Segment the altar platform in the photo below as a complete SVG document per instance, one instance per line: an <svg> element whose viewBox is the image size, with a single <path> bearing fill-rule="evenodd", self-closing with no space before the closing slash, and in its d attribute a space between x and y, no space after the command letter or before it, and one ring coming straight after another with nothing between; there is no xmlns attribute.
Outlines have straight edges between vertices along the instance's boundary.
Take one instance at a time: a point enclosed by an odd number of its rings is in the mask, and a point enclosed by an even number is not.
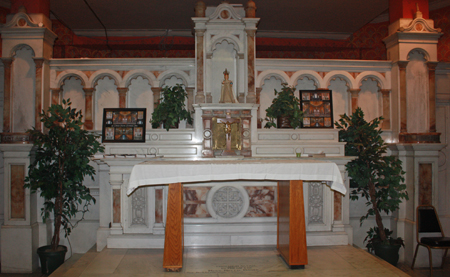
<svg viewBox="0 0 450 277"><path fill-rule="evenodd" d="M95 247L81 257L77 255L67 261L51 275L52 277L63 276L77 277L86 276L119 276L123 277L132 276L232 276L396 276L411 276L362 249L347 245L345 246L324 246L308 247L309 263L304 270L289 270L277 253L275 247L204 248L186 248L184 255L184 265L182 271L177 273L165 272L161 266L163 255L163 249L105 249L100 252L96 252ZM436 269L435 276L449 276L441 274Z"/></svg>

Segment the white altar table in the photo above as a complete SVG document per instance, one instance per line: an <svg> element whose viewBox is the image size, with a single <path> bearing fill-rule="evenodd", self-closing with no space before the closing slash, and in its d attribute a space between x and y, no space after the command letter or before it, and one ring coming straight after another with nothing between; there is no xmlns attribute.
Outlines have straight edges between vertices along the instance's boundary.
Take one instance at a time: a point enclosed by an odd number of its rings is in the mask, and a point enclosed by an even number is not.
<svg viewBox="0 0 450 277"><path fill-rule="evenodd" d="M134 166L130 176L127 192L128 195L140 186L159 185L163 184L214 181L245 180L292 180L315 181L327 181L331 189L346 195L346 189L339 169L335 163L315 160L294 158L290 159L270 158L247 158L239 160L231 159L226 159L222 160L217 158L196 160L188 159L184 160L176 159L165 159L161 158L141 163Z"/></svg>
<svg viewBox="0 0 450 277"><path fill-rule="evenodd" d="M199 160L185 159L158 159L147 161L134 166L131 173L127 190L128 195L132 194L135 189L142 186L168 184L169 188L165 234L163 267L169 271L178 271L182 268L183 244L183 196L182 189L183 183L218 181L245 180L278 180L277 223L277 249L290 268L303 268L307 263L305 216L303 194L303 181L326 181L332 189L344 194L346 190L341 174L336 164L331 162L306 159L253 158L239 159L203 159Z"/></svg>

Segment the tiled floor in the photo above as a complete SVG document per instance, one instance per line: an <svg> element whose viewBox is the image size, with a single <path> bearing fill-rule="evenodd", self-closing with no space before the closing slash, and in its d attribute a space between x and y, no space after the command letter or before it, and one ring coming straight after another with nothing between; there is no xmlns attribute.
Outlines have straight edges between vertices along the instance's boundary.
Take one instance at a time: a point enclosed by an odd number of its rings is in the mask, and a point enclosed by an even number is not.
<svg viewBox="0 0 450 277"><path fill-rule="evenodd" d="M384 276L414 276L418 277L429 276L428 268L411 271L409 267L400 265L408 274L361 249L350 246L332 246L328 247L308 247L308 264L304 270L289 270L277 253L274 247L224 248L185 248L183 270L177 273L165 272L162 267L163 249L105 249L101 252L96 252L94 247L84 255L76 254L51 275L51 277L64 276L72 277L81 276L115 276L119 277L136 276L215 276L219 277L232 276ZM445 270L435 269L434 277L450 276L450 265L446 262ZM20 277L37 277L42 275L36 272L35 274L0 274L3 277L9 276Z"/></svg>

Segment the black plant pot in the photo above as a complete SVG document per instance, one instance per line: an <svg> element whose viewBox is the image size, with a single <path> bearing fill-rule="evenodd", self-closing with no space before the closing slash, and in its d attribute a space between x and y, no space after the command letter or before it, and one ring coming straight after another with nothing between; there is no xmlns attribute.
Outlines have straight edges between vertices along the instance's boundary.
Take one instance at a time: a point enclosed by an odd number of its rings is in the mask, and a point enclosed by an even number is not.
<svg viewBox="0 0 450 277"><path fill-rule="evenodd" d="M277 128L292 128L290 122L290 117L288 116L278 116L277 119Z"/></svg>
<svg viewBox="0 0 450 277"><path fill-rule="evenodd" d="M41 270L42 274L50 275L54 271L61 265L63 264L65 260L65 256L67 251L67 247L62 245L59 245L56 252L51 251L51 247L52 246L48 245L46 246L38 247L37 252L39 256L41 264Z"/></svg>
<svg viewBox="0 0 450 277"><path fill-rule="evenodd" d="M393 265L396 266L399 259L399 250L401 246L402 245L394 245L386 244L388 245L382 244L374 244L375 255L379 257Z"/></svg>

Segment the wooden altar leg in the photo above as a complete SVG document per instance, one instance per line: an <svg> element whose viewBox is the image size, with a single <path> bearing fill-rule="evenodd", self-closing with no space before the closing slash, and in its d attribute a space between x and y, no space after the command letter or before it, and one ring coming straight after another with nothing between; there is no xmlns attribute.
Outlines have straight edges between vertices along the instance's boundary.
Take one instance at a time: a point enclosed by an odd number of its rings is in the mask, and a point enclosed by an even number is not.
<svg viewBox="0 0 450 277"><path fill-rule="evenodd" d="M183 208L182 183L174 183L169 185L167 211L167 215L165 231L164 256L163 257L163 267L168 271L181 271L183 260Z"/></svg>
<svg viewBox="0 0 450 277"><path fill-rule="evenodd" d="M304 201L303 194L303 182L299 180L293 180L289 181L278 181L278 203L277 232L277 249L281 256L291 269L303 268L308 263L307 254L305 219Z"/></svg>

